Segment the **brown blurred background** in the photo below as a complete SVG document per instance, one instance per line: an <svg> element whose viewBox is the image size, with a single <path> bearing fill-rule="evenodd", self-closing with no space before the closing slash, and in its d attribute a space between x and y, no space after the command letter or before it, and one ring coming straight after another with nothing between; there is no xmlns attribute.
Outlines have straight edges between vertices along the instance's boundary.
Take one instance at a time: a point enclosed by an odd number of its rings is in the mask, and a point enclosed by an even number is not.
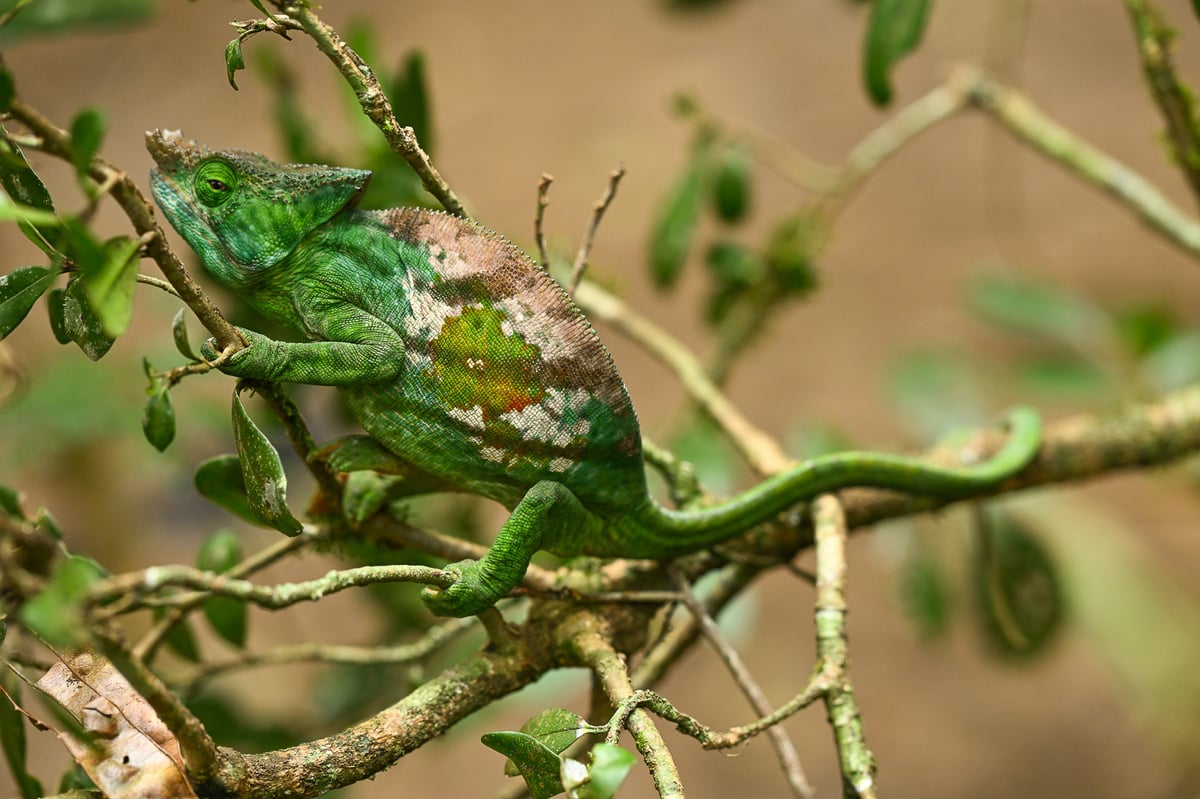
<svg viewBox="0 0 1200 799"><path fill-rule="evenodd" d="M438 140L438 166L481 221L529 247L538 175L554 174L547 227L556 244L572 247L613 165L628 171L593 249L593 274L618 286L629 302L702 352L710 340L695 308L702 281L695 269L675 296L658 297L645 277L645 243L657 203L682 164L691 131L668 112L673 93L692 90L716 115L769 132L817 160L833 164L887 115L869 107L858 74L865 8L833 0L743 0L711 13L670 14L654 1L477 3L329 1L322 14L339 29L355 18L369 18L387 64L416 47L426 53ZM1194 576L1200 564L1197 497L1180 476L1126 476L1022 500L1016 507L1042 520L1078 594L1069 627L1045 656L1016 667L990 657L963 613L937 642L921 642L898 606L895 568L915 534L902 524L856 536L850 551L852 673L884 797L1195 797L1200 747L1189 741L1200 707L1172 701L1170 690L1197 670L1195 627L1117 616L1166 607L1174 620L1197 618ZM967 113L933 129L886 164L847 209L820 264L823 287L814 300L782 317L736 369L728 391L752 419L780 436L802 421L829 422L866 446L915 446L890 408L884 379L897 352L914 346L964 344L984 362L1003 357L1006 343L975 323L962 307L963 282L984 264L1005 260L1103 303L1135 298L1162 300L1187 320L1200 316L1200 268L1142 227L1129 212L1018 145L984 118ZM177 304L143 288L132 330L100 365L63 369L80 354L54 344L38 310L7 343L33 384L23 403L0 413L0 483L20 486L58 515L73 547L119 570L190 559L203 533L224 522L215 514L178 522L193 464L232 445L222 427L229 385L219 378L186 381L175 393L181 440L163 457L140 441L141 355L174 364L167 326ZM222 56L232 20L255 15L241 0L168 1L149 24L125 30L21 41L3 52L20 94L64 125L82 106L100 107L109 119L104 156L140 177L150 168L141 133L153 127L179 128L201 142L281 154L262 80L242 72L236 94L226 85ZM1193 204L1160 145L1161 122L1144 89L1130 28L1121 4L1079 0L946 2L936 3L926 42L897 72L898 106L940 82L957 61L980 63L1010 7L1028 7L1028 27L1006 75L1063 124L1148 177L1185 209ZM352 797L490 796L504 783L500 758L477 743L479 733L514 726L547 704L586 705L582 674L550 678L345 794ZM811 666L810 590L781 575L765 581L737 613L735 639L773 702L783 702L802 686ZM707 753L671 734L690 797L785 796L785 785L764 738L728 754ZM679 707L718 728L747 721L752 715L711 653L697 649L661 688ZM277 49L303 79L306 108L333 149L346 140L344 105L330 67L306 40L261 36L246 47ZM615 333L603 330L649 433L670 429L681 395L672 376ZM252 645L288 640L355 640L353 599L339 597L318 608L252 618ZM300 716L312 672L298 669L231 684L264 719ZM813 708L787 724L821 796L838 796L836 761L822 711ZM1200 28L1187 2L1161 4L1181 32L1178 58L1182 77L1200 81ZM804 196L760 169L757 226ZM954 513L917 533L944 539L950 564L970 547ZM1130 602L1096 603L1097 585L1114 565L1130 567ZM37 252L7 227L0 232L1 271L37 261ZM103 421L79 424L60 408L103 394ZM68 168L34 159L57 196L72 197ZM65 760L49 734L33 740L47 777ZM646 776L637 768L623 796L651 796ZM119 215L105 207L100 230L124 233ZM248 543L270 541L266 532L246 531Z"/></svg>

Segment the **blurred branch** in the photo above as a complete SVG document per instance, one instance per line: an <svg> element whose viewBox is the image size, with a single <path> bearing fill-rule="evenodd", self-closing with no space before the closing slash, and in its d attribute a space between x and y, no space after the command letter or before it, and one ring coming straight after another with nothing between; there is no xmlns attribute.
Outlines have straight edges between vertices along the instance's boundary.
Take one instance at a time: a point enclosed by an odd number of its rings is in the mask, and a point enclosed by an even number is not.
<svg viewBox="0 0 1200 799"><path fill-rule="evenodd" d="M586 231L581 241L567 285L568 293L574 294L586 269L595 234L603 215L615 197L618 185L625 173L624 165L619 166L610 172L608 184L600 199L594 203L593 208Z"/></svg>
<svg viewBox="0 0 1200 799"><path fill-rule="evenodd" d="M1200 223L1177 207L1151 183L1130 168L1084 141L1037 109L1028 98L1016 91L993 82L979 75L972 85L970 97L972 104L998 121L1011 133L1086 181L1119 199L1152 227L1193 257L1200 256Z"/></svg>
<svg viewBox="0 0 1200 799"><path fill-rule="evenodd" d="M1143 69L1150 91L1166 123L1168 137L1177 165L1182 171L1196 198L1200 202L1200 130L1195 113L1193 92L1179 80L1171 55L1174 33L1165 25L1160 11L1146 0L1124 0L1135 32Z"/></svg>

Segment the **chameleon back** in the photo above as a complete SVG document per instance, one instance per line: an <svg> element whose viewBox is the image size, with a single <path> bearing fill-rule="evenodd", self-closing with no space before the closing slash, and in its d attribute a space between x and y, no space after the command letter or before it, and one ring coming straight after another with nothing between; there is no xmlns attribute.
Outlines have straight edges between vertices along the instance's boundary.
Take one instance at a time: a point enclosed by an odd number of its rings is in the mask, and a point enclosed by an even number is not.
<svg viewBox="0 0 1200 799"><path fill-rule="evenodd" d="M397 384L344 387L342 391L366 429L390 449L428 471L447 478L464 488L513 506L530 486L544 479L564 483L589 508L602 514L627 509L631 497L646 496L639 427L626 388L600 338L566 292L526 255L499 236L467 220L423 209L406 208L370 213L390 233L398 251L398 318L385 320L404 337L407 363Z"/></svg>

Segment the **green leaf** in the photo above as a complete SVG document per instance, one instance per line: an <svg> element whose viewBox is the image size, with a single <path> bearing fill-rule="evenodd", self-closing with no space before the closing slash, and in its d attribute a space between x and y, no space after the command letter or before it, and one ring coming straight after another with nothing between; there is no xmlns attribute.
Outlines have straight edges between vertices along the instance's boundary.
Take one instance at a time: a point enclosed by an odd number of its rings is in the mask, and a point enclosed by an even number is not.
<svg viewBox="0 0 1200 799"><path fill-rule="evenodd" d="M72 160L79 178L86 177L93 161L103 141L105 130L105 122L100 112L94 109L85 109L75 117L70 128L71 140L70 147Z"/></svg>
<svg viewBox="0 0 1200 799"><path fill-rule="evenodd" d="M17 269L10 273L0 277L0 340L4 339L21 323L37 300L47 289L56 277L55 273L44 267L30 266Z"/></svg>
<svg viewBox="0 0 1200 799"><path fill-rule="evenodd" d="M220 574L226 573L238 565L242 559L242 550L241 541L237 534L229 530L218 530L209 536L203 543L197 555L196 564L199 569Z"/></svg>
<svg viewBox="0 0 1200 799"><path fill-rule="evenodd" d="M685 265L694 238L707 176L707 147L697 146L683 172L661 205L650 237L649 254L652 280L659 289L671 288L678 280Z"/></svg>
<svg viewBox="0 0 1200 799"><path fill-rule="evenodd" d="M864 76L868 95L877 106L887 105L892 99L891 74L894 66L919 45L927 20L930 0L874 0L867 28L864 52Z"/></svg>
<svg viewBox="0 0 1200 799"><path fill-rule="evenodd" d="M424 54L418 50L413 50L406 57L404 62L393 76L387 91L396 118L401 124L412 128L414 133L423 150L432 155L434 148L434 140L426 76Z"/></svg>
<svg viewBox="0 0 1200 799"><path fill-rule="evenodd" d="M172 334L174 342L178 352L184 357L197 362L200 360L195 354L190 342L187 330L185 308L180 308L172 319Z"/></svg>
<svg viewBox="0 0 1200 799"><path fill-rule="evenodd" d="M63 533L60 526L55 518L45 507L37 509L36 523L40 531L53 540L60 542L64 540Z"/></svg>
<svg viewBox="0 0 1200 799"><path fill-rule="evenodd" d="M79 603L90 586L105 576L104 570L92 560L79 556L69 556L60 565L50 579L45 589L23 605L20 612L21 619L25 626L55 647L64 648L83 644L87 638L80 615Z"/></svg>
<svg viewBox="0 0 1200 799"><path fill-rule="evenodd" d="M23 685L14 673L6 668L0 670L0 688L4 688L0 695L0 745L21 799L37 799L44 795L41 784L27 769L27 745L25 731L25 717L15 708L13 703L20 703Z"/></svg>
<svg viewBox="0 0 1200 799"><path fill-rule="evenodd" d="M286 476L278 453L274 447L248 416L236 390L233 397L233 417L234 433L247 494L252 511L259 521L289 536L298 535L303 529L301 524L291 513L286 501Z"/></svg>
<svg viewBox="0 0 1200 799"><path fill-rule="evenodd" d="M15 95L15 88L13 79L10 72L6 68L0 67L0 113L6 113L10 108Z"/></svg>
<svg viewBox="0 0 1200 799"><path fill-rule="evenodd" d="M719 218L726 222L733 223L741 221L747 214L750 206L751 184L751 165L748 153L743 145L734 144L725 148L717 165L713 181L712 197L714 210Z"/></svg>
<svg viewBox="0 0 1200 799"><path fill-rule="evenodd" d="M1181 325L1177 314L1172 310L1160 304L1140 304L1125 308L1115 316L1116 332L1125 348L1136 358L1143 358L1181 333Z"/></svg>
<svg viewBox="0 0 1200 799"><path fill-rule="evenodd" d="M56 338L64 337L68 340L75 342L89 359L94 361L98 360L108 352L114 341L105 334L101 323L87 300L82 282L77 275L71 277L63 294L51 296L51 322ZM56 302L60 307L55 308Z"/></svg>
<svg viewBox="0 0 1200 799"><path fill-rule="evenodd" d="M21 506L22 492L7 486L0 485L0 510L9 516L14 519L21 520L26 519Z"/></svg>
<svg viewBox="0 0 1200 799"><path fill-rule="evenodd" d="M784 218L775 226L768 239L763 258L768 268L789 294L803 296L813 291L819 285L814 260L828 235L828 223L811 212L800 212Z"/></svg>
<svg viewBox="0 0 1200 799"><path fill-rule="evenodd" d="M979 421L982 415L982 391L974 364L969 358L955 351L943 349L924 349L905 352L895 360L889 375L889 393L905 421L922 436L938 436L955 429L972 425Z"/></svg>
<svg viewBox="0 0 1200 799"><path fill-rule="evenodd" d="M1033 532L1008 514L993 511L982 519L978 532L981 544L974 565L973 579L980 622L988 642L994 651L1005 657L1026 658L1044 652L1056 632L1061 628L1064 615L1064 600L1057 567L1048 551Z"/></svg>
<svg viewBox="0 0 1200 799"><path fill-rule="evenodd" d="M243 36L238 36L229 42L225 51L225 61L228 81L231 87L236 91L238 87L236 83L235 76L236 72L245 69L245 63L242 48Z"/></svg>
<svg viewBox="0 0 1200 799"><path fill-rule="evenodd" d="M1143 358L1139 366L1143 382L1156 392L1166 392L1183 387L1200 379L1200 331L1187 331L1170 339Z"/></svg>
<svg viewBox="0 0 1200 799"><path fill-rule="evenodd" d="M636 761L636 756L623 748L600 741L591 750L591 765L589 769L590 782L586 793L581 795L581 799L612 799Z"/></svg>
<svg viewBox="0 0 1200 799"><path fill-rule="evenodd" d="M484 734L480 739L483 744L508 757L525 781L532 799L548 799L563 792L564 788L560 776L560 762L558 754L529 734L507 731Z"/></svg>
<svg viewBox="0 0 1200 799"><path fill-rule="evenodd" d="M1104 312L1079 297L1058 290L1044 283L1017 274L993 274L979 277L969 286L968 303L972 311L987 322L1085 353L1098 338L1102 340L1111 334L1111 326Z"/></svg>
<svg viewBox="0 0 1200 799"><path fill-rule="evenodd" d="M747 247L737 242L728 240L718 240L709 246L706 256L706 263L712 275L719 283L740 286L752 285L765 275L765 266L761 258Z"/></svg>
<svg viewBox="0 0 1200 799"><path fill-rule="evenodd" d="M262 524L252 509L247 495L240 460L237 455L225 454L216 456L200 464L194 475L194 484L200 494L219 506L245 520L255 524Z"/></svg>
<svg viewBox="0 0 1200 799"><path fill-rule="evenodd" d="M148 442L160 452L164 451L172 442L176 433L176 422L172 399L166 384L162 382L150 395L143 409L141 421L143 432Z"/></svg>
<svg viewBox="0 0 1200 799"><path fill-rule="evenodd" d="M930 557L917 555L905 561L899 576L900 603L906 616L913 622L922 639L931 640L944 634L949 627L951 604L945 576Z"/></svg>
<svg viewBox="0 0 1200 799"><path fill-rule="evenodd" d="M64 345L72 342L65 316L65 290L61 288L54 288L46 294L46 304L51 331L58 343Z"/></svg>
<svg viewBox="0 0 1200 799"><path fill-rule="evenodd" d="M140 245L137 241L126 237L121 237L103 244L103 258L84 268L81 275L89 303L100 321L105 335L113 340L125 332L132 317L133 299L139 267L137 256Z"/></svg>
<svg viewBox="0 0 1200 799"><path fill-rule="evenodd" d="M210 624L220 637L235 647L242 648L245 643L247 631L247 604L231 597L213 596L204 601L203 611ZM227 573L242 561L241 541L236 534L228 530L219 530L208 537L200 548L197 557L197 568L219 574Z"/></svg>
<svg viewBox="0 0 1200 799"><path fill-rule="evenodd" d="M191 625L187 619L182 619L172 625L163 640L169 649L182 658L190 662L200 662L200 652ZM161 622L167 615L169 611L165 608L154 608L154 617L156 622Z"/></svg>
<svg viewBox="0 0 1200 799"><path fill-rule="evenodd" d="M54 212L54 205L52 199L44 184L28 163L20 147L7 139L0 139L0 183L8 195L19 205L44 211Z"/></svg>
<svg viewBox="0 0 1200 799"><path fill-rule="evenodd" d="M1084 401L1100 399L1110 395L1115 387L1110 375L1090 361L1069 355L1059 357L1047 356L1035 356L1023 359L1018 366L1018 378L1023 393L1038 392L1051 396Z"/></svg>

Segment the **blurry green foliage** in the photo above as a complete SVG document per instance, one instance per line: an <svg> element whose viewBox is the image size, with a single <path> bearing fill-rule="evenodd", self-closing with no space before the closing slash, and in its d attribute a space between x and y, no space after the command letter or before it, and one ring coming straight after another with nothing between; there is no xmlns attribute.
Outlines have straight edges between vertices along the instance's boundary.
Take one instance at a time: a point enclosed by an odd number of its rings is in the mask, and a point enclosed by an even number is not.
<svg viewBox="0 0 1200 799"><path fill-rule="evenodd" d="M0 40L9 41L29 36L64 33L80 29L114 27L138 23L149 19L154 9L154 0L0 0L0 13L8 12L20 6L18 13L0 32Z"/></svg>

